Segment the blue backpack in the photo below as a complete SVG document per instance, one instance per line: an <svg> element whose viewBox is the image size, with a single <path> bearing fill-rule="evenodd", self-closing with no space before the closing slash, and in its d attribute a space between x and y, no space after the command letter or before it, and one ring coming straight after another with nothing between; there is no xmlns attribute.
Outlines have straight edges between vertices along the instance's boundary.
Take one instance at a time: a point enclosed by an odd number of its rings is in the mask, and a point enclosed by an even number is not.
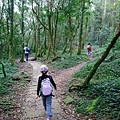
<svg viewBox="0 0 120 120"><path fill-rule="evenodd" d="M29 48L27 47L26 46L26 51L29 52Z"/></svg>

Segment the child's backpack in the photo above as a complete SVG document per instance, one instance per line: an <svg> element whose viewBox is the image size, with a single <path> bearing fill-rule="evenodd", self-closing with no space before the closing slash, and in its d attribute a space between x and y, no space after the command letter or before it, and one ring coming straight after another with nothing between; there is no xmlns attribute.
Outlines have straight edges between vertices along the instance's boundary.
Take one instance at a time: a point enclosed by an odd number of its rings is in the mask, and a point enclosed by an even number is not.
<svg viewBox="0 0 120 120"><path fill-rule="evenodd" d="M41 91L44 96L47 96L52 94L52 85L49 78L46 78L42 80L41 85Z"/></svg>
<svg viewBox="0 0 120 120"><path fill-rule="evenodd" d="M88 45L87 48L89 50L91 50L91 45Z"/></svg>

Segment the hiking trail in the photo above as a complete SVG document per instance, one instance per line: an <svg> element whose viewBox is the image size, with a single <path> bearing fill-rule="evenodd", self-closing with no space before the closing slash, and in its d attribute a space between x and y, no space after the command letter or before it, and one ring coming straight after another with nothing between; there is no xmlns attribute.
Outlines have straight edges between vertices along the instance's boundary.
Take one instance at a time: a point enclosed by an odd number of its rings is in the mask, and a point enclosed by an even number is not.
<svg viewBox="0 0 120 120"><path fill-rule="evenodd" d="M35 61L29 61L29 62L33 67L33 79L27 88L26 91L25 103L23 111L23 115L25 120L45 120L45 113L42 103L41 97L37 99L34 97L36 97L36 93L38 78L41 75L40 70L40 66L43 65L39 62ZM52 107L52 111L53 115L52 120L64 120L62 119L60 114L62 113L60 106L57 99L54 96L52 100L53 104Z"/></svg>
<svg viewBox="0 0 120 120"><path fill-rule="evenodd" d="M36 94L38 78L41 74L40 71L40 67L42 64L41 62L35 61L27 61L28 63L32 65L33 69L33 73L32 78L33 78L29 84L26 88L25 92L24 90L25 96L25 101L22 106L23 106L22 109L23 116L22 120L45 120L45 112L42 103L41 97L37 99L36 98ZM61 95L64 90L64 88L66 84L70 79L72 74L78 69L83 66L84 66L85 63L84 62L78 65L77 66L62 70L49 70L48 74L52 75L53 78L57 86L57 90L56 95L53 91L53 94L55 94L55 97L53 97L52 102L52 113L53 115L51 120L77 120L77 119L73 117L73 116L69 114L67 115L63 110L61 106L62 100Z"/></svg>

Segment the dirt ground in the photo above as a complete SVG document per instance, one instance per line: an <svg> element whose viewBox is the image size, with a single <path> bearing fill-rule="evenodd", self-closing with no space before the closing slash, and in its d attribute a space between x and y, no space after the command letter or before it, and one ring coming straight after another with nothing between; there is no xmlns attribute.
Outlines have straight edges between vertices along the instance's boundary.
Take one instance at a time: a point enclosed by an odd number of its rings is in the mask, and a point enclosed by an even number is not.
<svg viewBox="0 0 120 120"><path fill-rule="evenodd" d="M52 75L54 80L57 85L57 91L55 95L56 99L59 101L61 109L62 109L61 115L64 119L65 120L85 120L85 118L79 114L75 114L73 109L72 109L71 105L65 105L63 102L64 95L66 90L66 85L69 81L71 77L72 74L78 69L83 66L84 66L85 63L83 62L76 66L66 69L62 70L54 69L49 69L49 73L48 74ZM31 84L31 82L24 86L20 92L15 95L13 99L14 99L14 100L18 106L17 108L12 110L12 111L7 112L7 111L2 113L0 117L0 120L26 120L23 117L23 110L22 110L25 104L24 104L26 97L25 91L27 87L28 87L30 83ZM32 82L33 76L32 77L33 73L33 66L28 62L20 63L18 60L17 63L19 65L19 69L18 72L23 72L27 73L29 77L31 80ZM37 68L37 63L36 66ZM32 120L31 118L30 120ZM41 120L40 118L39 120ZM62 118L61 120L63 120Z"/></svg>

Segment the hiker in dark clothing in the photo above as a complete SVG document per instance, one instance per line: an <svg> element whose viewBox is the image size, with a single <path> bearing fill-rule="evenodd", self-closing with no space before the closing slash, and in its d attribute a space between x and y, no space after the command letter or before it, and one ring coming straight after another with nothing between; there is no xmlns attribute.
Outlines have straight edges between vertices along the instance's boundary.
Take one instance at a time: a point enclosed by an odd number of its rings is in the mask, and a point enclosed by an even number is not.
<svg viewBox="0 0 120 120"><path fill-rule="evenodd" d="M42 100L44 108L46 112L46 120L50 120L52 116L51 108L52 102L52 95L53 97L52 92L52 85L55 89L56 91L57 87L56 89L56 85L52 77L53 76L47 75L48 69L49 68L45 65L42 65L40 69L40 71L42 74L43 75L38 78L37 93L36 100L39 96L39 93L41 97L42 95Z"/></svg>
<svg viewBox="0 0 120 120"><path fill-rule="evenodd" d="M28 58L30 50L29 49L27 45L24 47L24 53L26 61L28 61Z"/></svg>

